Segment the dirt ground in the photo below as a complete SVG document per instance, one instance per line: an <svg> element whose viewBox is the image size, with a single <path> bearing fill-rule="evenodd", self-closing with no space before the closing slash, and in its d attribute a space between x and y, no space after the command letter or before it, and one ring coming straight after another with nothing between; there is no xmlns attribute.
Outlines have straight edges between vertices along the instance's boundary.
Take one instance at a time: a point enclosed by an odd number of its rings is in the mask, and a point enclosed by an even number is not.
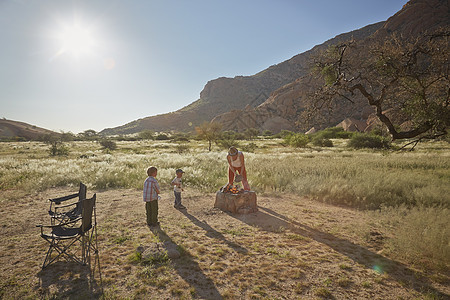
<svg viewBox="0 0 450 300"><path fill-rule="evenodd" d="M292 299L394 299L449 298L450 292L448 277L438 280L398 261L385 257L383 250L385 237L364 212L332 206L291 195L258 195L259 212L246 215L232 215L213 208L215 195L187 191L182 195L186 210L176 210L173 206L173 193L164 193L159 203L160 228L146 227L144 204L141 199L141 190L115 190L97 191L97 214L100 269L97 265L83 266L62 259L41 271L41 266L48 246L35 224L49 224L48 199L77 192L69 188L56 188L7 202L7 191L0 195L0 227L1 233L0 254L0 298L6 299L43 298L93 299L103 297L107 299ZM135 260L137 247L149 245L160 241L169 241L177 245L182 257L145 264ZM88 198L96 191L88 190Z"/></svg>

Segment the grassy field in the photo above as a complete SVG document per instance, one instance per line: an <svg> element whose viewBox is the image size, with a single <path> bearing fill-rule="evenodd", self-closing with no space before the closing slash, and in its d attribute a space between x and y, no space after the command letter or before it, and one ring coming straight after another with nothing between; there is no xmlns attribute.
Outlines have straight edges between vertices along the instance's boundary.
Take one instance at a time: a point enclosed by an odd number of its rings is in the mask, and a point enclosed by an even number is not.
<svg viewBox="0 0 450 300"><path fill-rule="evenodd" d="M269 139L240 142L244 148L251 143L254 151L245 153L250 185L258 194L259 213L247 216L231 216L212 209L215 191L227 182L226 151L216 148L208 153L207 145L197 141L182 144L160 141L117 142L118 150L104 151L97 142L71 142L69 156L49 157L47 145L35 142L0 143L0 200L4 243L0 248L3 255L0 296L8 299L29 297L52 298L83 298L170 298L233 299L352 298L442 298L449 294L450 228L450 148L447 142L432 142L419 145L414 152L356 151L345 148L345 140L333 140L334 148L300 148L282 147L281 140ZM46 250L38 231L27 230L26 214L21 209L32 210L38 221L46 222L47 199L75 191L80 181L88 185L88 195L97 192L104 295L100 296L98 288L88 289L81 266L68 271L61 262L48 274L40 270L39 263ZM158 167L158 179L164 192L160 210L162 228L154 233L145 228L143 205L140 201L142 184L146 177L145 171L150 164ZM148 263L136 258L136 246L171 240L183 254L180 259ZM170 182L177 167L186 171L184 182L187 188L184 201L188 209L184 214L171 208ZM11 260L10 252L26 249L26 262ZM25 235L32 245L17 245ZM21 230L13 231L15 223L20 223ZM70 278L75 279L76 285L70 287Z"/></svg>

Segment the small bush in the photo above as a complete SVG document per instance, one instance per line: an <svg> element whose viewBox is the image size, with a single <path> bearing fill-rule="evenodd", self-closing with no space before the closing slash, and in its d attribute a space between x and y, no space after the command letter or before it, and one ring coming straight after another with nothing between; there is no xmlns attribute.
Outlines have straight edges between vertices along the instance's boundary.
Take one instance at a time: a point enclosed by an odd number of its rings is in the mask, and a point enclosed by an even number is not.
<svg viewBox="0 0 450 300"><path fill-rule="evenodd" d="M154 132L150 130L144 130L146 131L142 131L138 133L138 138L144 140L153 140L154 138Z"/></svg>
<svg viewBox="0 0 450 300"><path fill-rule="evenodd" d="M312 144L319 147L332 147L334 146L332 141L331 140L327 138L323 138L322 136L314 136L312 139Z"/></svg>
<svg viewBox="0 0 450 300"><path fill-rule="evenodd" d="M49 152L51 156L67 156L69 153L69 149L61 142L55 142L53 143L52 143L49 149Z"/></svg>
<svg viewBox="0 0 450 300"><path fill-rule="evenodd" d="M155 138L155 140L169 140L170 138L165 134L158 134Z"/></svg>
<svg viewBox="0 0 450 300"><path fill-rule="evenodd" d="M264 130L262 133L263 136L268 137L273 135L272 131L268 130Z"/></svg>
<svg viewBox="0 0 450 300"><path fill-rule="evenodd" d="M104 140L99 141L99 143L104 149L113 150L117 149L117 145L115 141L109 140L104 139Z"/></svg>
<svg viewBox="0 0 450 300"><path fill-rule="evenodd" d="M389 149L391 145L389 139L377 135L365 134L358 133L353 135L348 144L349 147L356 149L366 148L379 149Z"/></svg>
<svg viewBox="0 0 450 300"><path fill-rule="evenodd" d="M239 142L233 137L227 137L229 138L224 138L217 141L217 145L218 145L223 149L224 149L228 150L231 146L235 146L235 147L239 148L240 146Z"/></svg>
<svg viewBox="0 0 450 300"><path fill-rule="evenodd" d="M327 139L337 138L342 139L347 139L352 137L354 133L352 132L346 131L341 127L330 127L332 128L327 128L321 131L316 132L313 136L316 137L321 137Z"/></svg>
<svg viewBox="0 0 450 300"><path fill-rule="evenodd" d="M252 139L256 138L260 133L260 131L258 129L254 128L247 128L243 133L245 137L246 138L251 140Z"/></svg>
<svg viewBox="0 0 450 300"><path fill-rule="evenodd" d="M247 152L251 152L253 153L257 147L258 146L254 143L252 142L246 145L244 145L241 147L243 151Z"/></svg>
<svg viewBox="0 0 450 300"><path fill-rule="evenodd" d="M308 144L309 140L309 137L306 135L302 133L291 133L293 134L289 134L284 137L284 143L293 147L299 148L304 147Z"/></svg>
<svg viewBox="0 0 450 300"><path fill-rule="evenodd" d="M274 136L274 137L279 138L284 138L282 139L286 138L286 137L294 134L294 132L287 130L281 130L279 133Z"/></svg>
<svg viewBox="0 0 450 300"><path fill-rule="evenodd" d="M178 133L179 134L175 134L172 138L174 141L181 142L189 142L190 140L190 136L188 134Z"/></svg>

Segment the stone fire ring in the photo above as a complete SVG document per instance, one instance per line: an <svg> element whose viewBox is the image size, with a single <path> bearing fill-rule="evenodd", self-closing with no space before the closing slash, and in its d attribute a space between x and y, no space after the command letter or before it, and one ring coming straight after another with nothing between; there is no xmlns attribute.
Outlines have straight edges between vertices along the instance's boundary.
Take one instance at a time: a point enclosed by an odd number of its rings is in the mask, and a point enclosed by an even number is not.
<svg viewBox="0 0 450 300"><path fill-rule="evenodd" d="M257 199L255 191L246 191L236 194L226 193L219 191L216 193L216 197L214 207L226 212L242 214L246 214L253 213L258 211L257 204Z"/></svg>

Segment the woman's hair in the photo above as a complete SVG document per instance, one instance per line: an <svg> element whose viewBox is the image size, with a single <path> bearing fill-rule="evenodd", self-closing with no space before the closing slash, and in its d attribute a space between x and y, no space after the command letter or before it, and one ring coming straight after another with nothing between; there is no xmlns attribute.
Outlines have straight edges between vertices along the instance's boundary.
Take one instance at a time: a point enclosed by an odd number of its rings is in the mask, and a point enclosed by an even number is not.
<svg viewBox="0 0 450 300"><path fill-rule="evenodd" d="M236 147L233 146L229 148L228 154L231 156L237 155L238 153L238 151Z"/></svg>
<svg viewBox="0 0 450 300"><path fill-rule="evenodd" d="M148 176L152 176L157 170L157 168L153 166L149 167L147 170L147 174Z"/></svg>

